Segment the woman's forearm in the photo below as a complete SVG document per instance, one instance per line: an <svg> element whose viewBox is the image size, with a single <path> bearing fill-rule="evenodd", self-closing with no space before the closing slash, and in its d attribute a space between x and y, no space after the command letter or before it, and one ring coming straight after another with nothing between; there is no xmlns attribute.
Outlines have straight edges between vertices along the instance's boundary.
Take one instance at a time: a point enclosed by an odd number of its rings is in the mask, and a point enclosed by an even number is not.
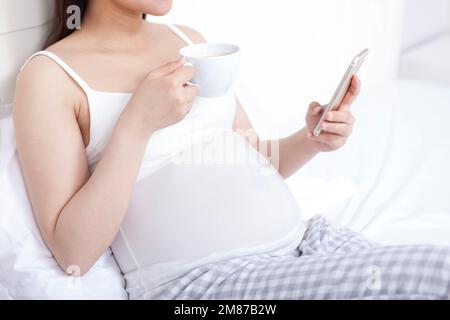
<svg viewBox="0 0 450 320"><path fill-rule="evenodd" d="M294 174L304 166L310 161L319 153L311 144L309 139L307 138L308 132L307 127L297 133L280 141L279 150L280 148L280 157L279 172L284 178L288 178Z"/></svg>
<svg viewBox="0 0 450 320"><path fill-rule="evenodd" d="M313 147L307 137L309 129L305 128L295 134L280 140L267 141L262 143L265 147L261 148L261 142L260 144L259 151L269 159L277 168L280 174L286 179L293 175L317 155L318 151Z"/></svg>
<svg viewBox="0 0 450 320"><path fill-rule="evenodd" d="M146 139L138 139L119 125L115 129L110 141L94 172L87 182L74 196L61 211L55 229L52 249L58 262L66 271L68 267L77 268L83 274L88 271L98 258L110 245L117 233L125 215L143 158L147 143Z"/></svg>

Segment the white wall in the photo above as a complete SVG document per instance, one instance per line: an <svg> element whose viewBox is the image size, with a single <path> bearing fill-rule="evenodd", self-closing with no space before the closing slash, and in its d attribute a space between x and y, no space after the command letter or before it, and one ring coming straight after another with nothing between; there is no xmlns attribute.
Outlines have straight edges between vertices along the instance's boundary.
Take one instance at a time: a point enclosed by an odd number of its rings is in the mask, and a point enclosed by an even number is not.
<svg viewBox="0 0 450 320"><path fill-rule="evenodd" d="M397 59L400 49L401 24L403 0L275 0L175 0L174 8L170 15L156 21L169 21L192 26L200 31L211 41L231 42L239 44L243 50L242 74L254 93L259 99L261 110L271 122L274 128L284 128L278 133L283 134L299 128L303 123L305 108L313 99L326 103L336 86L352 57L362 49L368 47L373 51L361 75L366 85L375 85L394 78L397 70Z"/></svg>
<svg viewBox="0 0 450 320"><path fill-rule="evenodd" d="M21 66L30 55L36 51L41 50L49 31L50 24L47 22L51 19L53 0L0 0L0 108L5 105L12 103L14 93L15 81L18 72Z"/></svg>
<svg viewBox="0 0 450 320"><path fill-rule="evenodd" d="M405 20L404 29L403 48L407 49L441 34L450 32L450 0L406 0L405 5Z"/></svg>

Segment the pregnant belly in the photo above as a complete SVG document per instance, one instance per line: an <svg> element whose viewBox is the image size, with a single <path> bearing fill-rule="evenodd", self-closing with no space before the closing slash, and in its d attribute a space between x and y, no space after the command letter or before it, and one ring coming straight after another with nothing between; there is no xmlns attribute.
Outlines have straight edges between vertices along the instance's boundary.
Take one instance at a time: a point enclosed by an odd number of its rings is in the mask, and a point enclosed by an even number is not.
<svg viewBox="0 0 450 320"><path fill-rule="evenodd" d="M302 221L298 206L286 184L273 167L267 167L260 163L220 164L178 164L170 163L137 183L128 211L122 226L121 233L113 245L113 250L124 273L133 267L125 256L130 253L135 263L144 266L175 261L190 261L216 253L231 251L241 248L251 248L278 241L287 235ZM230 152L235 152L237 148L253 155L258 155L243 139L238 139ZM126 249L129 253L122 255Z"/></svg>

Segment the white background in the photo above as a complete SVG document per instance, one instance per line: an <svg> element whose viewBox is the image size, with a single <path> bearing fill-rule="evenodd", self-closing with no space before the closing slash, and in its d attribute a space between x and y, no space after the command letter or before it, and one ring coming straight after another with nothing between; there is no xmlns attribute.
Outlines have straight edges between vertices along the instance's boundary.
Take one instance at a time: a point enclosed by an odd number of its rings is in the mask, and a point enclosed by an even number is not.
<svg viewBox="0 0 450 320"><path fill-rule="evenodd" d="M429 40L441 34L450 32L450 0L405 0L405 24L403 42L403 47L406 49L414 46L421 42Z"/></svg>

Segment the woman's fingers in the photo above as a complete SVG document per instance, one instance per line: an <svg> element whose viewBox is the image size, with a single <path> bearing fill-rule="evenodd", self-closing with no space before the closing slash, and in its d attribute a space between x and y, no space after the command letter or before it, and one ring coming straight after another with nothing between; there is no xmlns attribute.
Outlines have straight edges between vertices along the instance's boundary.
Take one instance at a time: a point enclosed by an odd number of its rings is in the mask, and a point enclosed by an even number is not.
<svg viewBox="0 0 450 320"><path fill-rule="evenodd" d="M183 88L185 100L186 101L188 102L185 105L185 110L186 114L189 113L199 92L199 88L196 86L191 85L187 85Z"/></svg>
<svg viewBox="0 0 450 320"><path fill-rule="evenodd" d="M184 85L188 82L193 79L194 76L196 71L194 67L191 65L184 65L184 66L178 69L170 75L170 79L175 82L176 85Z"/></svg>
<svg viewBox="0 0 450 320"><path fill-rule="evenodd" d="M354 124L355 120L354 116L348 111L330 111L327 115L325 119L325 120L329 122L342 123L346 123L352 125Z"/></svg>
<svg viewBox="0 0 450 320"><path fill-rule="evenodd" d="M351 84L344 98L340 109L344 108L345 109L349 109L359 95L361 88L361 82L357 76L355 74L352 79Z"/></svg>
<svg viewBox="0 0 450 320"><path fill-rule="evenodd" d="M309 114L315 116L317 116L321 114L323 110L323 108L321 104L317 102L314 102L310 104L309 109Z"/></svg>
<svg viewBox="0 0 450 320"><path fill-rule="evenodd" d="M335 150L339 149L345 145L347 141L347 137L341 136L337 136L336 134L328 133L323 132L319 137L316 137L312 135L309 136L310 139L317 142L327 145L330 149Z"/></svg>
<svg viewBox="0 0 450 320"><path fill-rule="evenodd" d="M178 59L180 60L173 61L166 64L150 72L148 76L146 77L149 79L157 79L171 74L180 68L185 64L185 60L183 59Z"/></svg>
<svg viewBox="0 0 450 320"><path fill-rule="evenodd" d="M322 126L322 130L327 133L329 133L345 137L349 136L352 132L352 126L346 123L341 123L323 122Z"/></svg>
<svg viewBox="0 0 450 320"><path fill-rule="evenodd" d="M183 89L185 96L186 101L193 102L197 96L198 96L199 90L198 86L190 85L186 85Z"/></svg>

